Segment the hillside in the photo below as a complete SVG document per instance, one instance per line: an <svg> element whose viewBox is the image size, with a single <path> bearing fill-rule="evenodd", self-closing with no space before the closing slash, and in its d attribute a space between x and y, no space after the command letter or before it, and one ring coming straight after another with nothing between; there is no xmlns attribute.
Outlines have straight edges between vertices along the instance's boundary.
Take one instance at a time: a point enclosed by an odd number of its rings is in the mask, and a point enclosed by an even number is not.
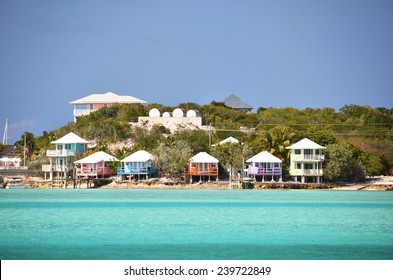
<svg viewBox="0 0 393 280"><path fill-rule="evenodd" d="M289 155L285 147L305 137L327 147L325 167L327 179L341 179L360 180L366 176L389 175L393 167L393 109L381 108L372 108L368 106L346 105L337 111L332 108L307 108L302 110L293 108L259 108L256 113L242 113L226 107L222 103L214 102L201 106L195 103L181 104L177 107L198 110L201 114L204 124L210 126L212 130L183 130L172 133L164 126L154 126L150 129L131 124L137 121L138 116L147 116L150 108L159 108L163 111L171 111L176 107L168 107L158 104L151 104L145 107L136 104L120 105L103 108L87 116L79 118L77 123L71 123L37 137L28 133L27 142L29 162L39 170L39 164L45 161L45 150L50 148L50 142L72 131L95 144L90 151L102 150L110 152L119 158L139 149L151 151L164 147L176 149L174 143L183 143L187 151L184 156L202 151L208 152L219 158L224 169L231 165L236 168L241 168L243 160L263 150L267 150L284 161L284 167L287 167ZM245 145L211 147L209 143L217 143L230 135L241 141ZM172 166L174 176L183 168L181 161L177 167ZM17 144L20 150L23 145L22 139ZM344 166L343 161L349 161Z"/></svg>

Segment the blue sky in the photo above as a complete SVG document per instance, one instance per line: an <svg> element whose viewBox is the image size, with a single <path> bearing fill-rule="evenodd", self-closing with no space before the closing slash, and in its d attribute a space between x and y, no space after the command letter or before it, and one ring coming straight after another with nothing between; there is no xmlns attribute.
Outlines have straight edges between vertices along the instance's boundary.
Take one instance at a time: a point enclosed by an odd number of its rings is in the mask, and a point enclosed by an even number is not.
<svg viewBox="0 0 393 280"><path fill-rule="evenodd" d="M0 0L0 126L3 133L5 117L9 117L9 144L17 141L25 130L38 135L72 122L72 108L69 102L94 93L114 92L123 95L129 95L154 103L172 106L188 101L205 105L213 100L221 101L231 94L236 94L246 103L258 107L333 108L338 109L347 104L369 105L373 107L393 108L393 1L387 0L140 0Z"/></svg>

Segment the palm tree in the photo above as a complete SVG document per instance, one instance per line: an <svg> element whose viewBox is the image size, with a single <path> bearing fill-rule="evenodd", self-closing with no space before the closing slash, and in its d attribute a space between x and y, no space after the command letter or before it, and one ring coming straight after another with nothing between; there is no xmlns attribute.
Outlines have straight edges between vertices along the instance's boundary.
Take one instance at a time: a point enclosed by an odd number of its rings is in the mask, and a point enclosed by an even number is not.
<svg viewBox="0 0 393 280"><path fill-rule="evenodd" d="M29 132L25 132L21 137L21 139L17 142L15 144L16 148L20 150L24 155L23 161L27 160L30 161L32 160L34 156L34 152L36 151L36 142L34 136L34 134Z"/></svg>
<svg viewBox="0 0 393 280"><path fill-rule="evenodd" d="M265 133L263 138L261 139L263 147L272 154L280 158L283 162L287 162L289 158L289 151L285 148L291 145L291 140L295 135L295 133L291 131L289 127L283 126L277 126L270 130Z"/></svg>

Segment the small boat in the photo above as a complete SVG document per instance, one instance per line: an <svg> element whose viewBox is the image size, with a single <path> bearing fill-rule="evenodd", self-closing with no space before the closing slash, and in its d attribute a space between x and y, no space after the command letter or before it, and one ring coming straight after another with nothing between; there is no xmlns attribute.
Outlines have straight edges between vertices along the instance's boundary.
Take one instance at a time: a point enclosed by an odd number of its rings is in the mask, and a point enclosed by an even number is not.
<svg viewBox="0 0 393 280"><path fill-rule="evenodd" d="M14 178L8 178L5 188L8 189L25 189L29 187L26 185L22 185L22 178L16 177L12 177Z"/></svg>

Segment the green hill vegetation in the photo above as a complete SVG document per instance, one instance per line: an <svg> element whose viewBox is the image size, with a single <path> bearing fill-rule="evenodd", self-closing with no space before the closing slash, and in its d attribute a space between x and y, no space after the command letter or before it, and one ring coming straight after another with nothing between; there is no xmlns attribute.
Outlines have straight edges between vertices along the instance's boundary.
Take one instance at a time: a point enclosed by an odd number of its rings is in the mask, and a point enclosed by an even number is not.
<svg viewBox="0 0 393 280"><path fill-rule="evenodd" d="M45 160L45 151L51 147L50 142L55 140L72 131L87 140L94 140L96 144L87 154L99 150L108 151L120 159L142 148L156 155L158 166L165 175L178 176L183 172L187 161L195 152L206 151L219 159L223 170L231 166L241 170L243 161L261 151L266 150L283 160L283 174L288 176L289 154L285 148L306 137L323 146L327 147L324 165L324 178L328 180L345 179L355 181L363 180L367 176L390 175L393 165L393 109L381 108L372 108L368 106L346 105L337 111L332 108L305 109L285 108L259 108L256 113L244 113L225 107L223 103L213 101L209 104L201 106L194 103L181 104L175 107L168 107L158 104L151 104L145 107L135 104L119 105L103 108L87 116L82 117L75 123L71 123L37 137L30 133L26 132L27 154L31 169L38 169ZM159 108L163 111L171 111L177 107L197 110L201 113L204 124L210 126L211 130L185 130L172 133L164 126L155 126L150 130L129 123L137 121L138 116L147 116L150 108ZM230 136L236 138L244 144L229 144L212 147L209 142L216 143ZM16 144L19 149L23 148L23 136ZM123 142L129 145L120 145L116 148L113 144Z"/></svg>

